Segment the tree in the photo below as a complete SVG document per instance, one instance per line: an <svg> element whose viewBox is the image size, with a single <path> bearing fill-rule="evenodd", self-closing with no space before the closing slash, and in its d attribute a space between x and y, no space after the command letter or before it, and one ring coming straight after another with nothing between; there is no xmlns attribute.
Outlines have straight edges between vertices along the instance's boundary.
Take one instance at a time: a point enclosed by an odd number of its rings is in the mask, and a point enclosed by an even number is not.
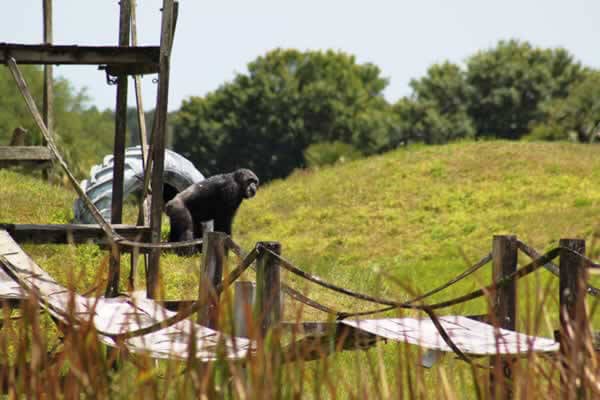
<svg viewBox="0 0 600 400"><path fill-rule="evenodd" d="M428 69L426 76L418 80L412 80L410 85L413 90L412 97L402 99L394 105L394 109L402 124L406 136L412 140L423 141L428 144L441 144L457 139L474 137L475 131L473 123L468 114L468 101L471 95L471 89L465 81L464 72L455 64L446 62L441 64L435 64Z"/></svg>
<svg viewBox="0 0 600 400"><path fill-rule="evenodd" d="M556 140L565 140L571 137L580 142L585 143L600 140L600 71L587 71L584 78L573 85L567 97L563 98L552 99L541 106L545 116L543 121L534 125L529 139Z"/></svg>
<svg viewBox="0 0 600 400"><path fill-rule="evenodd" d="M371 64L357 64L353 56L340 52L306 51L276 49L250 63L246 74L238 74L234 80L204 97L193 97L185 101L175 118L173 148L190 158L203 172L211 174L247 167L255 171L262 180L284 177L294 169L305 165L304 150L312 143L338 141L350 144L364 154L371 154L392 148L398 141L394 127L396 120L382 94L388 80L381 77L379 68Z"/></svg>
<svg viewBox="0 0 600 400"><path fill-rule="evenodd" d="M583 70L580 64L573 61L572 56L564 49L546 49L534 48L528 42L510 41L501 41L495 48L479 52L467 60L466 81L473 89L468 111L475 124L478 137L488 136L511 139L518 139L528 132L529 125L543 119L544 113L539 106L544 102L553 99L566 97L571 85L581 79Z"/></svg>
<svg viewBox="0 0 600 400"><path fill-rule="evenodd" d="M89 99L86 93L85 89L77 92L65 78L55 78L54 87L54 137L73 172L79 177L83 177L88 173L90 166L96 163L106 154L112 151L112 142L114 134L114 125L111 111L105 111L101 112L94 107L88 107ZM7 67L0 67L0 145L6 145L14 129L20 126L25 128L28 132L25 139L27 145L40 145L43 139ZM21 66L21 70L39 109L41 110L43 75L41 68L34 66Z"/></svg>

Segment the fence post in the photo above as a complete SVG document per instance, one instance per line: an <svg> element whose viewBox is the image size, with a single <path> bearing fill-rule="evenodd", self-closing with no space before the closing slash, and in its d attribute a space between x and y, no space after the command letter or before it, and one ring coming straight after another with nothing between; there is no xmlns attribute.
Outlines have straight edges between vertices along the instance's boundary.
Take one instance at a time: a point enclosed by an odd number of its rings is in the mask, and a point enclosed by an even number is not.
<svg viewBox="0 0 600 400"><path fill-rule="evenodd" d="M204 305L199 313L198 323L213 329L217 327L218 319L218 309L219 297L215 291L215 289L222 279L224 265L226 261L226 256L225 243L227 235L221 232L204 232L202 248L202 263L199 290L199 299Z"/></svg>
<svg viewBox="0 0 600 400"><path fill-rule="evenodd" d="M584 260L566 249L573 250L581 254L585 254L585 241L580 239L561 239L559 244L562 249L560 253L560 281L559 285L560 323L561 327L560 334L560 353L562 362L561 377L561 398L567 400L584 398L583 373L586 341L590 338L585 303L587 276Z"/></svg>
<svg viewBox="0 0 600 400"><path fill-rule="evenodd" d="M279 261L268 252L261 249L258 256L256 264L256 296L255 309L256 321L259 321L260 334L264 337L269 329L280 322L281 318L280 291L280 276ZM263 247L277 254L281 254L281 246L279 242L259 242L258 246Z"/></svg>
<svg viewBox="0 0 600 400"><path fill-rule="evenodd" d="M516 330L516 279L508 284L493 291L491 301L491 320L497 328ZM494 235L492 246L493 263L492 280L496 282L511 274L517 270L517 259L518 253L516 235ZM513 361L511 357L501 356L492 356L489 363L493 367L490 376L490 394L493 399L512 399L513 395L512 368ZM496 341L502 340L497 336ZM498 346L503 345L499 341Z"/></svg>
<svg viewBox="0 0 600 400"><path fill-rule="evenodd" d="M255 295L255 287L253 282L247 281L238 281L234 283L234 307L233 311L234 317L234 336L249 338L251 333L249 328L252 321L252 311Z"/></svg>

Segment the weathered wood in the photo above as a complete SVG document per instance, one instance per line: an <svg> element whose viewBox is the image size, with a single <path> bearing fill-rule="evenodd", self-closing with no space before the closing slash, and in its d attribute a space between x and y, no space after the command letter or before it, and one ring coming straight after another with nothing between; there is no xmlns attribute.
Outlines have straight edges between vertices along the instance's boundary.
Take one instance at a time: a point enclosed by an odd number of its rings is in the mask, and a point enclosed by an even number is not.
<svg viewBox="0 0 600 400"><path fill-rule="evenodd" d="M0 161L17 161L40 162L47 162L53 159L51 151L46 146L0 146Z"/></svg>
<svg viewBox="0 0 600 400"><path fill-rule="evenodd" d="M554 340L547 338L530 336L519 332L503 329L498 330L494 326L462 316L442 316L438 320L454 343L464 354L478 356L489 356L498 354L509 355L525 355L530 352L557 352L559 345ZM430 349L435 349L447 352L452 352L451 348L447 345L434 324L430 319L408 318L391 318L387 319L358 320L348 319L340 322L384 338L417 345ZM502 336L502 341L497 341L497 332Z"/></svg>
<svg viewBox="0 0 600 400"><path fill-rule="evenodd" d="M117 79L117 86L115 116L115 129L113 159L113 180L111 210L111 223L118 224L122 222L122 212L123 204L125 153L127 125L127 102L128 82L127 75L120 75ZM114 297L118 295L119 291L120 269L120 249L115 244L111 249L110 253L109 270L106 291L106 297ZM129 47L129 38L131 26L131 12L129 0L120 0L119 28L119 46L124 47Z"/></svg>
<svg viewBox="0 0 600 400"><path fill-rule="evenodd" d="M97 224L10 224L0 223L0 229L8 231L15 240L20 243L51 244L86 243L91 242L101 244L106 244L106 235L102 229ZM130 240L140 240L146 243L150 238L150 231L148 227L142 227L118 224L113 226L114 230L120 235Z"/></svg>
<svg viewBox="0 0 600 400"><path fill-rule="evenodd" d="M0 63L6 63L10 57L14 58L18 64L87 65L107 65L111 68L121 68L120 73L140 73L134 69L145 66L147 73L154 73L158 72L160 48L156 46L139 46L135 47L101 46L47 45L31 45L4 43L0 43Z"/></svg>
<svg viewBox="0 0 600 400"><path fill-rule="evenodd" d="M281 319L281 310L280 295L281 289L279 261L268 252L264 251L260 251L256 263L256 289L255 312L255 319L258 323L261 335L265 336L268 330L280 323ZM257 246L266 248L276 254L281 254L281 245L277 242L260 242Z"/></svg>
<svg viewBox="0 0 600 400"><path fill-rule="evenodd" d="M494 282L499 281L517 270L517 264L518 252L516 236L495 235L493 239L492 247L493 263L493 269L492 274ZM492 292L492 307L490 319L498 327L514 331L516 327L516 279L509 284ZM510 357L494 356L489 359L492 368L490 375L490 394L493 399L513 399L512 374L512 361ZM502 341L502 337L498 335L497 340Z"/></svg>
<svg viewBox="0 0 600 400"><path fill-rule="evenodd" d="M305 337L288 345L283 351L283 358L284 362L292 362L300 360L308 361L321 359L333 353L348 350L365 350L373 346L377 343L378 337L370 333L339 322L336 323L328 323L321 325L322 331L312 333Z"/></svg>
<svg viewBox="0 0 600 400"><path fill-rule="evenodd" d="M134 75L134 87L135 91L138 127L139 137L139 141L142 153L142 168L145 173L148 159L148 145L146 124L142 97L141 80L140 75ZM131 32L131 43L134 47L138 45L137 34L136 0L130 0ZM144 187L140 198L137 225L146 225L149 216L145 207L146 193L146 187ZM129 283L130 290L135 290L135 280L138 261L139 261L138 252L133 252L130 260L131 264ZM146 255L143 255L144 270L147 270L147 266L148 260Z"/></svg>
<svg viewBox="0 0 600 400"><path fill-rule="evenodd" d="M146 335L127 338L121 342L116 342L113 336L135 331L162 322L175 315L137 293L128 296L120 296L116 298L85 298L60 285L30 258L5 231L0 231L0 254L9 264L0 261L4 276L9 276L7 270L29 289L37 291L39 304L68 329L76 330L81 326L94 325L99 340L108 346L117 347L124 346L128 351L159 359L189 360L191 356L205 362L226 359L236 360L245 358L250 350L250 340L232 337L193 323L189 320L182 320ZM11 276L13 284L19 286ZM0 298L6 293L0 291ZM190 340L195 340L192 346ZM195 350L192 356L191 350Z"/></svg>
<svg viewBox="0 0 600 400"><path fill-rule="evenodd" d="M253 327L253 314L252 312L255 295L255 286L253 282L247 281L239 281L234 283L234 298L233 307L234 329L234 335L241 337L250 337L251 331Z"/></svg>
<svg viewBox="0 0 600 400"><path fill-rule="evenodd" d="M590 336L585 303L587 280L587 273L583 259L567 250L570 249L585 255L585 241L580 239L561 239L559 245L565 249L561 251L559 268L560 272L559 294L561 334L560 349L562 363L561 378L561 398L568 400L582 398L584 394L582 390L584 377L583 371L586 350L585 345Z"/></svg>
<svg viewBox="0 0 600 400"><path fill-rule="evenodd" d="M156 115L156 125L153 130L152 144L153 148L152 192L150 225L151 229L151 239L152 243L159 243L161 236L161 225L163 202L163 176L166 133L167 129L170 58L172 45L173 7L173 0L163 0L159 65L159 78L157 100L155 111ZM158 284L160 257L160 250L154 250L150 252L147 277L147 293L150 298L155 297Z"/></svg>
<svg viewBox="0 0 600 400"><path fill-rule="evenodd" d="M25 137L28 131L21 127L18 127L14 129L13 134L10 141L9 146L25 146Z"/></svg>
<svg viewBox="0 0 600 400"><path fill-rule="evenodd" d="M44 78L42 108L43 119L50 135L53 135L54 124L53 111L54 96L53 79L53 66L48 64L44 66ZM43 0L43 41L45 45L51 45L53 41L53 30L52 23L53 19L52 4L52 0ZM43 171L44 178L48 180L49 171L46 167ZM42 145L48 145L44 138Z"/></svg>
<svg viewBox="0 0 600 400"><path fill-rule="evenodd" d="M198 320L199 324L215 329L218 325L218 310L219 296L215 290L218 285L222 281L224 265L226 261L226 249L225 245L227 237L226 233L218 232L205 232L203 237L202 252L202 260L199 291L199 300L204 305L199 313Z"/></svg>
<svg viewBox="0 0 600 400"><path fill-rule="evenodd" d="M72 185L74 189L84 202L86 206L97 222L102 228L106 234L109 241L113 242L113 232L111 227L106 222L93 202L89 198L75 177L74 177L67 164L56 147L51 137L28 87L21 72L13 58L9 58L6 63L11 72L20 92L22 95L37 125L45 139L48 141L48 146L59 163Z"/></svg>

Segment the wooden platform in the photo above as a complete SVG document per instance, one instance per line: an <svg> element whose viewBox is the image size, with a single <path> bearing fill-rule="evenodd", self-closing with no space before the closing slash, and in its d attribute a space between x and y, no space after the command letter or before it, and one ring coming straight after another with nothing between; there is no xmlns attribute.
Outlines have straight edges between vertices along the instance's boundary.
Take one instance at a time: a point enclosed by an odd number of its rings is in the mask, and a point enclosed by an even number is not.
<svg viewBox="0 0 600 400"><path fill-rule="evenodd" d="M74 244L91 242L101 244L106 244L106 235L102 229L96 224L6 224L0 223L0 230L4 230L8 232L13 239L19 243L54 244ZM129 240L148 242L150 241L150 229L147 227L119 224L112 224L114 230L123 237Z"/></svg>
<svg viewBox="0 0 600 400"><path fill-rule="evenodd" d="M86 46L64 45L30 45L6 43L0 43L0 63L5 64L10 57L14 58L17 64L86 65L107 65L110 74L120 73L135 74L157 73L159 69L159 60L160 48L156 46L121 47L117 46Z"/></svg>
<svg viewBox="0 0 600 400"><path fill-rule="evenodd" d="M161 307L152 300L135 296L123 296L112 298L87 298L79 295L60 285L33 261L5 231L0 230L0 256L4 257L10 264L7 268L13 273L17 275L20 282L30 288L35 288L41 296L40 305L56 318L66 324L72 323L63 317L66 313L80 322L91 321L96 328L99 340L110 346L116 346L111 335L135 331L165 320L175 314ZM208 362L217 359L217 348L220 356L233 360L245 359L251 343L248 339L232 337L194 323L190 320L184 320L146 335L126 339L123 346L132 353L141 353L155 358L188 360L190 348L196 348L195 356L200 360ZM17 296L23 296L25 291L15 286L15 282L0 267L0 302L3 298L11 299ZM195 346L190 346L190 340L195 340Z"/></svg>
<svg viewBox="0 0 600 400"><path fill-rule="evenodd" d="M46 163L52 161L53 157L49 149L45 146L0 146L0 166L4 166L14 164L26 162L33 163Z"/></svg>
<svg viewBox="0 0 600 400"><path fill-rule="evenodd" d="M501 329L497 329L486 323L481 322L462 316L445 316L440 318L440 322L452 340L463 353L476 356L484 356L500 354L521 354L531 352L557 352L560 344L548 338L529 336L522 333ZM430 319L402 318L392 318L390 319L351 320L343 320L342 323L385 339L417 345L425 348L447 352L453 352L445 342Z"/></svg>

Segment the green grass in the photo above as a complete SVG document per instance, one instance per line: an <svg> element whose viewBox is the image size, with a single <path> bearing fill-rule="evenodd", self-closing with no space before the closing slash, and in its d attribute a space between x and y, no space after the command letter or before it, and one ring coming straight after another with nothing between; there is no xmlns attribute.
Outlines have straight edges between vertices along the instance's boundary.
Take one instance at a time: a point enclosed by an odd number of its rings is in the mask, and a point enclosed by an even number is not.
<svg viewBox="0 0 600 400"><path fill-rule="evenodd" d="M244 202L234 224L234 239L248 249L261 240L281 241L284 257L305 269L341 286L399 300L411 297L405 288L421 292L444 283L490 251L492 235L510 233L542 251L556 246L560 238L577 237L588 239L588 254L597 259L600 252L593 235L600 231L600 159L597 146L551 143L481 142L426 147L416 146L379 156L321 169L317 172L298 171L286 180L276 181L262 187L255 199ZM355 388L369 388L373 397L385 397L385 386L393 393L408 392L407 379L422 380L423 399L437 397L442 393L439 382L446 381L459 398L475 398L472 373L468 366L449 357L435 369L424 370L407 365L405 352L415 355L418 348L383 344L367 352L345 352L308 365L304 376L306 397L316 392L326 397L363 397ZM14 172L0 170L0 222L29 223L67 223L72 216L73 192ZM26 249L41 266L63 283L73 279L79 292L89 290L106 271L106 253L93 246L42 246L26 245ZM556 294L555 281L547 272L540 272L518 284L521 295L519 329L533 333L531 322L536 315L544 315L541 333L547 335L557 326L557 299L553 298L541 312L525 300L535 300L548 284ZM182 258L169 254L160 259L166 298L196 298L199 257ZM284 273L284 280L317 300L340 310L357 311L375 307L310 285ZM433 298L437 300L450 298L490 282L489 268ZM477 314L486 312L485 300L478 300L447 310L443 313ZM327 315L303 308L302 319L325 320ZM287 317L295 314L294 304L289 304ZM527 257L520 257L520 264L528 262ZM483 378L487 373L479 371L478 376ZM325 379L316 377L325 371Z"/></svg>

